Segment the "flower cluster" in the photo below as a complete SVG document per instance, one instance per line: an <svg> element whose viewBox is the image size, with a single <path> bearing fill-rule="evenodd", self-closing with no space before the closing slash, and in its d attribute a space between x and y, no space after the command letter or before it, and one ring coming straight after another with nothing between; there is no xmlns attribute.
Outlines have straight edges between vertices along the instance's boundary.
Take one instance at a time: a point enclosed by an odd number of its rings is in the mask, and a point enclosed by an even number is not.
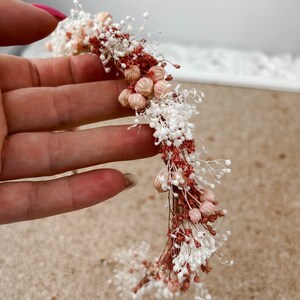
<svg viewBox="0 0 300 300"><path fill-rule="evenodd" d="M122 106L133 109L138 117L146 118L149 122L149 126L154 129L155 144L159 146L162 159L165 165L154 179L154 186L159 193L168 192L169 206L169 215L168 238L164 251L155 263L150 262L143 255L133 254L133 260L126 255L127 259L120 262L126 265L131 262L130 272L120 272L116 274L116 282L130 285L129 293L135 298L152 289L156 290L157 297L163 297L167 298L185 291L193 284L198 286L198 294L194 299L210 299L200 280L201 272L207 273L212 269L209 265L209 259L225 241L230 233L223 234L217 233L214 225L218 219L225 216L225 211L218 209L218 202L211 190L220 180L223 175L230 172L230 160L204 161L196 150L195 141L193 136L194 128L191 118L199 113L195 104L200 103L204 95L194 90L182 90L179 86L173 87L170 83L173 77L164 70L167 63L159 53L149 51L146 38L137 38L144 30L144 24L134 35L132 26L133 18L127 17L119 23L115 23L109 13L103 12L93 17L83 11L77 0L70 18L62 22L54 33L51 41L48 45L55 55L74 55L82 53L92 53L98 55L108 73L113 67L123 75L128 84L127 88L120 93L118 100ZM141 275L140 281L132 276L136 273ZM145 13L143 18L148 19L149 15ZM146 252L144 245L140 252ZM120 292L124 293L124 289L120 287ZM178 64L173 67L179 68Z"/></svg>

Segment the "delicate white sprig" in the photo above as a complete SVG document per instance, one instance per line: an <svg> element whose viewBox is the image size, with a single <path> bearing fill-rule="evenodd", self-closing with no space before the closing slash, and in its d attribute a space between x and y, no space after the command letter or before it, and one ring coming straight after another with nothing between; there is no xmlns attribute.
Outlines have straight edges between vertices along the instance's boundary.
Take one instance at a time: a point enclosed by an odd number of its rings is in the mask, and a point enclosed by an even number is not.
<svg viewBox="0 0 300 300"><path fill-rule="evenodd" d="M191 104L187 103L186 98L187 95L183 93L178 96L174 96L173 93L167 93L163 98L164 102L159 99L154 99L150 100L150 106L146 109L144 114L149 118L150 122L149 126L155 129L154 137L156 138L155 144L158 145L164 141L168 145L174 144L177 148L181 145L184 140L193 140L193 134L194 124L190 122L191 118L198 113L196 106Z"/></svg>

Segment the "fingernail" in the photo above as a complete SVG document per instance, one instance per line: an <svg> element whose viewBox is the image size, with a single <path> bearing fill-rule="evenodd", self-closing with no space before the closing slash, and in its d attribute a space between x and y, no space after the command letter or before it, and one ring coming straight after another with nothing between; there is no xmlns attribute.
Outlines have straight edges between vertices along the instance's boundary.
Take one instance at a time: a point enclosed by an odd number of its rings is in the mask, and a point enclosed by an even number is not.
<svg viewBox="0 0 300 300"><path fill-rule="evenodd" d="M125 180L125 190L129 189L133 187L137 184L137 177L134 175L130 173L125 173L124 175L123 173Z"/></svg>
<svg viewBox="0 0 300 300"><path fill-rule="evenodd" d="M47 12L53 16L60 21L64 20L67 16L65 15L61 12L49 6L41 4L31 4L34 6Z"/></svg>

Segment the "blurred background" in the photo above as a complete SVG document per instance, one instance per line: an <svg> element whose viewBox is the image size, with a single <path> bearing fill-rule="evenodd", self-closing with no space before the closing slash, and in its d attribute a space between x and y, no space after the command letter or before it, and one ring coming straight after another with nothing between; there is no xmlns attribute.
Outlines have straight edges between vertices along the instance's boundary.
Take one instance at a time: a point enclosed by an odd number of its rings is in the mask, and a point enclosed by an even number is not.
<svg viewBox="0 0 300 300"><path fill-rule="evenodd" d="M117 22L129 14L136 19L137 29L142 22L142 16L145 11L149 12L151 17L146 26L146 30L152 33L152 39L159 41L161 49L170 60L182 65L183 69L173 72L175 79L192 82L212 83L287 91L300 91L300 28L299 24L300 14L300 2L296 0L238 0L209 0L191 0L187 1L173 0L154 0L145 2L137 0L110 0L82 0L81 2L85 10L94 13L105 11L110 11ZM55 7L67 14L72 6L72 0L63 1L55 0L42 0L38 2ZM28 56L41 56L46 55L39 43L38 46L28 48L23 55ZM20 54L24 50L8 48L6 51Z"/></svg>

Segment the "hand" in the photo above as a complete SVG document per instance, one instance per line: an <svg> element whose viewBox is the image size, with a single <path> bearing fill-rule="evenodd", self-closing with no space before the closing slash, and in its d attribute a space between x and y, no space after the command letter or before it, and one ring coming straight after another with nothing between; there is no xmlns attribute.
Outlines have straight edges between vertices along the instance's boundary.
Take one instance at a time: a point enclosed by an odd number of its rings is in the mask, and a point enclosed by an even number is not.
<svg viewBox="0 0 300 300"><path fill-rule="evenodd" d="M31 60L7 55L0 55L0 147L1 151L0 196L0 224L39 218L74 210L93 205L112 197L125 189L130 183L131 178L116 170L106 169L92 171L49 181L27 181L9 182L8 180L52 175L76 169L113 161L128 160L151 156L158 152L153 145L152 131L146 126L141 128L138 135L138 129L127 130L128 126L111 126L80 131L60 131L88 123L131 115L132 111L121 107L117 100L117 95L127 86L124 81L115 79L113 74L106 75L98 58L91 55L50 59L35 59ZM0 1L0 37L1 45L24 44L41 38L53 31L58 22L56 18L43 10L19 1Z"/></svg>

